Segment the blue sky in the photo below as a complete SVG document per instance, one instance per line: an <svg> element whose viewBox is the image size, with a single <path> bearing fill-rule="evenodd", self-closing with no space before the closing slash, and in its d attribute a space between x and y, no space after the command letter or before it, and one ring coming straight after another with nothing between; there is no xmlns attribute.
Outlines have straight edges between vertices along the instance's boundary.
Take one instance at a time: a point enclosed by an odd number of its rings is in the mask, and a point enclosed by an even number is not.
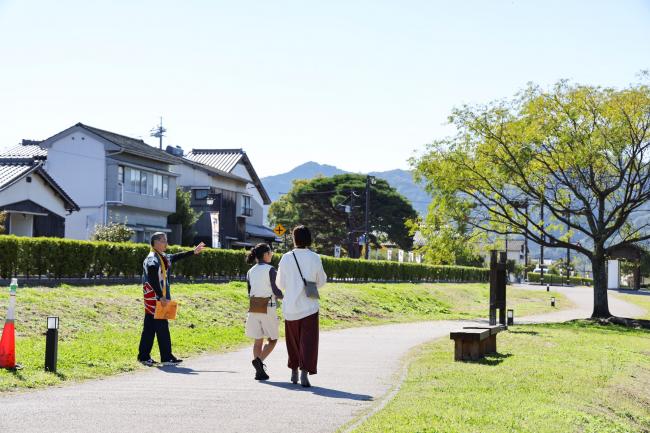
<svg viewBox="0 0 650 433"><path fill-rule="evenodd" d="M22 138L43 139L79 122L156 142L147 135L162 114L168 133L165 143L190 148L245 148L260 176L280 173L309 160L360 172L408 167L407 158L433 140L452 132L445 122L452 107L467 103L480 103L512 95L531 81L546 86L564 77L581 83L620 87L635 81L637 72L650 68L650 1L631 0L609 1L315 1L70 1L0 0L0 149L14 145Z"/></svg>

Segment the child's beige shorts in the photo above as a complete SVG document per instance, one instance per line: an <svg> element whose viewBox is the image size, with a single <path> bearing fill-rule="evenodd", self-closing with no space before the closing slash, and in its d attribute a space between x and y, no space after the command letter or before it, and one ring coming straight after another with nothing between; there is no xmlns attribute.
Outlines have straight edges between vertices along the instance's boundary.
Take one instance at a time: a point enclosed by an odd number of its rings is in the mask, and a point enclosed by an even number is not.
<svg viewBox="0 0 650 433"><path fill-rule="evenodd" d="M279 320L275 307L267 307L267 314L259 313L248 313L245 328L245 332L246 336L256 339L268 338L275 340L279 339Z"/></svg>

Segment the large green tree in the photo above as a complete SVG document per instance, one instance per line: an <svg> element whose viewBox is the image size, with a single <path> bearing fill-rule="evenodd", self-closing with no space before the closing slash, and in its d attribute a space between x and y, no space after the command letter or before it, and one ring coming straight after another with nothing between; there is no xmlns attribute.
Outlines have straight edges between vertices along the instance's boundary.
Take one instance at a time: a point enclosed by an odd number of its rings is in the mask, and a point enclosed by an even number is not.
<svg viewBox="0 0 650 433"><path fill-rule="evenodd" d="M177 188L176 193L176 209L175 213L169 215L167 219L169 224L181 224L182 235L181 244L187 246L191 246L193 243L195 232L193 226L198 220L202 213L194 210L191 206L191 191L185 191L181 188Z"/></svg>
<svg viewBox="0 0 650 433"><path fill-rule="evenodd" d="M494 102L484 106L465 106L453 111L449 121L457 128L457 135L433 143L426 154L412 161L420 178L426 181L430 192L441 202L473 208L466 223L483 232L499 235L516 233L546 247L568 248L584 255L591 261L594 278L594 302L593 317L610 317L606 281L606 259L616 250L627 245L641 243L650 239L649 225L641 212L650 198L650 88L643 81L621 90L571 84L563 80L547 91L532 85L512 99Z"/></svg>
<svg viewBox="0 0 650 433"><path fill-rule="evenodd" d="M303 224L309 227L312 233L315 246L325 253L331 254L335 245L348 245L351 239L359 236L363 233L365 224L364 220L366 176L357 174L344 174L331 177L320 177L310 180L300 180L295 182L290 192L273 203L269 210L269 222L273 225L280 223L289 229L298 224ZM372 237L382 234L405 250L412 248L412 238L406 225L406 221L415 219L417 215L409 201L401 195L384 180L376 179L374 184L370 184L369 205L369 226ZM346 214L346 205L350 211Z"/></svg>
<svg viewBox="0 0 650 433"><path fill-rule="evenodd" d="M483 236L479 233L475 233L466 222L470 210L457 203L452 206L448 206L446 201L437 195L432 201L425 217L409 224L412 232L419 231L424 241L417 249L423 256L425 263L441 265L482 266L484 260L479 251L481 245L485 244Z"/></svg>

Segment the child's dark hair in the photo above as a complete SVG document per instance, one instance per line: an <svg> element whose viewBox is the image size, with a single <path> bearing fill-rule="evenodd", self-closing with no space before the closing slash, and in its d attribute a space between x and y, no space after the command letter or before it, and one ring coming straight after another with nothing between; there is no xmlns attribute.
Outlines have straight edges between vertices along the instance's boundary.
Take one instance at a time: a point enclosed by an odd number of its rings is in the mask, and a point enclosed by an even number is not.
<svg viewBox="0 0 650 433"><path fill-rule="evenodd" d="M249 251L246 257L246 262L249 264L254 264L257 260L262 261L264 254L273 250L271 248L267 243L259 243Z"/></svg>

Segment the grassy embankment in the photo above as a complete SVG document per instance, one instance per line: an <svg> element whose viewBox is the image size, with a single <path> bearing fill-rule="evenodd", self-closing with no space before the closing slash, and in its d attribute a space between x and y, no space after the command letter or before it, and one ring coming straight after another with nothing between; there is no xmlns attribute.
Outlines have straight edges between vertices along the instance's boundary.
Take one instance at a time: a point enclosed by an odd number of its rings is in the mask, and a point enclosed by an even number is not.
<svg viewBox="0 0 650 433"><path fill-rule="evenodd" d="M141 290L137 285L87 288L68 287L19 289L17 300L17 361L24 365L24 369L18 372L0 371L0 391L55 385L65 381L88 379L143 368L135 360L143 316ZM325 329L408 321L486 317L488 305L488 286L483 284L328 284L322 292L321 327ZM181 304L179 319L171 325L174 354L183 357L209 352L229 350L248 342L243 330L247 303L245 283L234 282L227 284L179 284L173 286L172 293ZM520 316L552 310L548 302L549 295L557 296L560 307L570 307L560 294L508 289L509 306ZM60 316L59 362L57 374L43 373L46 319L48 315ZM8 295L0 296L0 314L5 314ZM152 355L158 360L158 351L155 345Z"/></svg>
<svg viewBox="0 0 650 433"><path fill-rule="evenodd" d="M499 354L478 362L453 362L451 355L453 342L438 340L419 349L409 367L407 378L393 399L380 411L358 427L354 433L385 432L534 432L629 433L650 431L650 333L646 330L634 330L612 325L602 326L584 320L565 324L518 326L499 336Z"/></svg>

